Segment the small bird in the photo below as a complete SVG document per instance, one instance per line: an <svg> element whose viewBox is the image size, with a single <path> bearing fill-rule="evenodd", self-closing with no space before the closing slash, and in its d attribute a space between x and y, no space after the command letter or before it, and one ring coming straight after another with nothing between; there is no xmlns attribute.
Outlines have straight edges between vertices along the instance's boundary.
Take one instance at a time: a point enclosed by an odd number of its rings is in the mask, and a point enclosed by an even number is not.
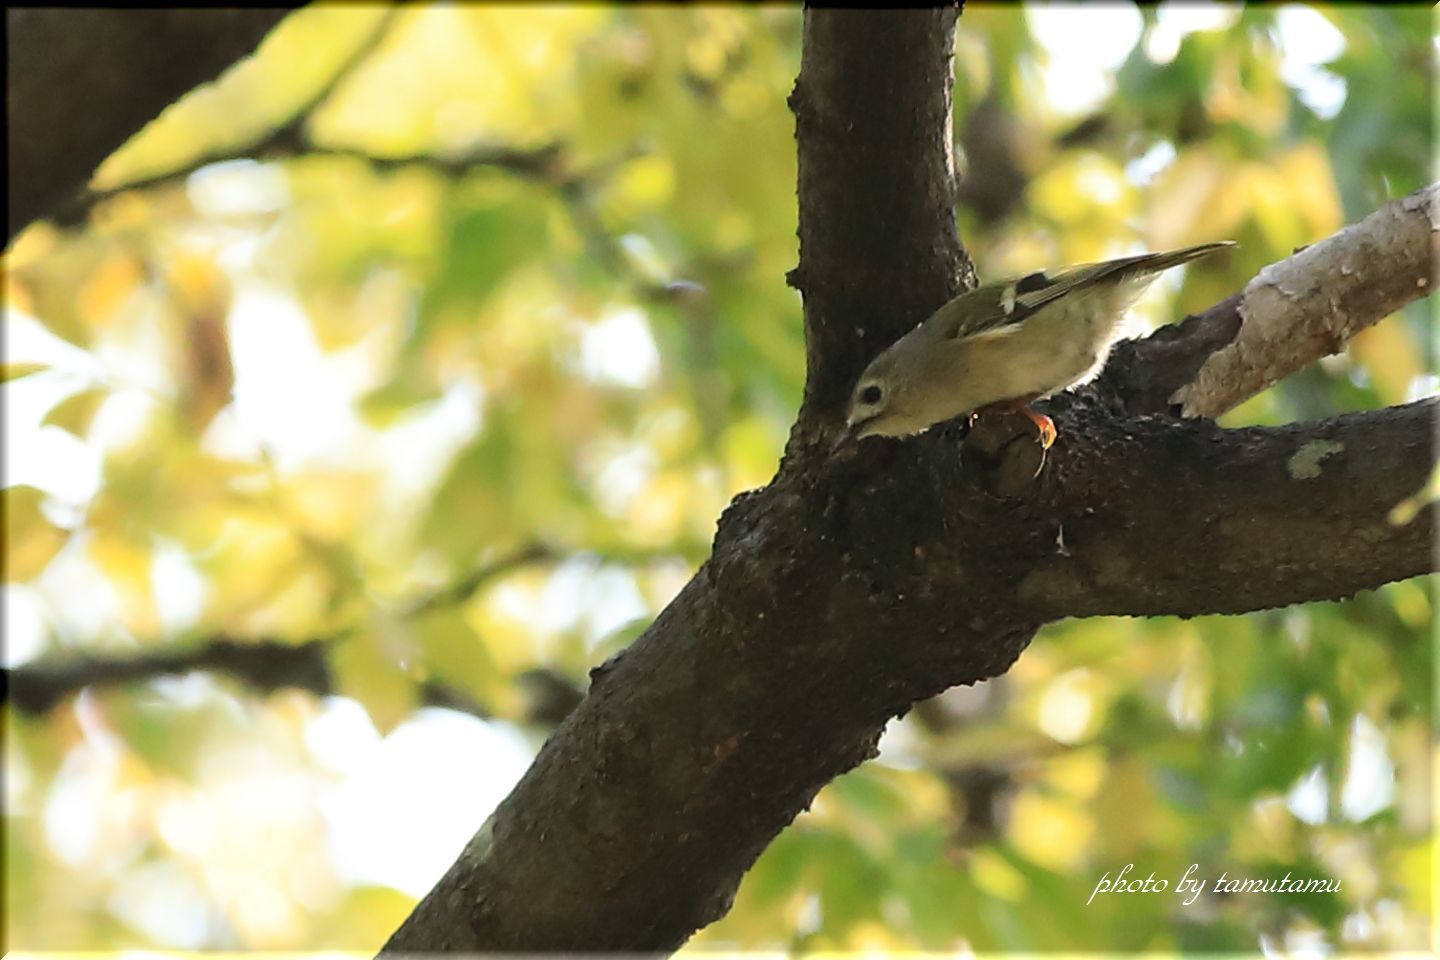
<svg viewBox="0 0 1440 960"><path fill-rule="evenodd" d="M989 409L1016 410L1026 415L1036 426L1046 449L1057 435L1051 419L1029 408L1030 403L1082 381L1102 367L1125 312L1162 271L1234 245L1233 241L1218 241L1167 252L1143 254L1048 273L1043 271L978 287L956 297L876 357L860 376L851 395L842 443L870 436L909 436L964 413Z"/></svg>

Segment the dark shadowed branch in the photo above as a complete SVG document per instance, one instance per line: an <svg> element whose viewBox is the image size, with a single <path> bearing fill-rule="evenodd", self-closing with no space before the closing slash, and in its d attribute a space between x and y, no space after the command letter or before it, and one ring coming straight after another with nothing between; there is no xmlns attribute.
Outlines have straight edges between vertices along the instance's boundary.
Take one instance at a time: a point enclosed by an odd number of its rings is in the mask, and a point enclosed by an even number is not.
<svg viewBox="0 0 1440 960"><path fill-rule="evenodd" d="M51 216L64 226L78 224L91 208L109 198L128 191L158 188L182 182L197 170L214 163L244 157L260 157L274 152L292 151L306 139L305 130L313 115L355 72L377 48L386 35L396 16L395 9L384 12L369 34L356 46L325 82L291 113L290 118L249 145L212 151L189 161L180 168L100 190L87 189L51 212Z"/></svg>
<svg viewBox="0 0 1440 960"><path fill-rule="evenodd" d="M46 713L72 695L86 688L135 684L163 677L208 672L234 680L262 695L285 689L302 690L321 697L337 692L329 662L332 645L346 641L341 637L294 642L269 639L238 639L215 637L196 645L128 654L90 655L43 661L5 670L6 697L18 710L35 715ZM536 669L521 675L519 681L527 693L520 721L555 726L578 703L583 693L554 671ZM435 677L419 683L417 702L425 706L442 707L490 720L495 714L469 694Z"/></svg>
<svg viewBox="0 0 1440 960"><path fill-rule="evenodd" d="M50 710L61 701L87 687L138 683L158 677L205 671L227 676L262 694L281 689L300 689L322 696L335 692L328 658L334 645L352 641L360 631L352 626L327 637L295 639L211 637L192 642L117 654L50 657L5 671L7 698L20 710L37 714ZM536 543L483 563L450 585L412 598L398 607L399 620L414 620L436 610L463 604L488 584L524 566L560 561L567 555L546 544ZM534 671L524 681L531 690L536 722L557 723L580 696L577 690L550 671ZM482 718L490 717L489 709L437 677L421 681L418 703L460 710Z"/></svg>
<svg viewBox="0 0 1440 960"><path fill-rule="evenodd" d="M1029 627L966 616L964 593L897 603L897 583L916 571L911 521L927 498L916 498L898 518L867 514L847 555L842 521L867 494L855 477L831 476L793 440L786 467L768 489L737 500L722 519L711 559L643 636L594 673L589 695L549 740L526 776L389 942L387 953L439 950L670 950L726 911L742 873L826 782L870 756L885 722L920 696L1004 670L1030 635ZM905 13L808 11L801 75L791 100L800 130L801 260L791 280L805 292L811 381L799 433L808 434L837 413L844 381L872 349L944 301L965 282L965 257L955 236L948 144L949 83L955 9ZM908 470L891 478L908 491L919 478Z"/></svg>
<svg viewBox="0 0 1440 960"><path fill-rule="evenodd" d="M290 11L286 9L10 9L6 10L7 54L8 192L7 242L32 221L53 214L82 189L100 163L171 103L197 85L213 79L247 53Z"/></svg>
<svg viewBox="0 0 1440 960"><path fill-rule="evenodd" d="M320 639L296 643L265 639L245 640L217 637L196 646L137 652L132 654L87 655L40 661L6 670L7 697L18 710L33 714L45 713L68 697L87 687L126 684L198 671L210 671L230 677L263 694L292 687L324 696L332 692L331 675L325 660L329 641Z"/></svg>
<svg viewBox="0 0 1440 960"><path fill-rule="evenodd" d="M853 380L870 359L960 290L975 283L975 271L959 241L954 218L955 187L949 89L952 53L949 48L934 57L933 37L950 29L954 11L936 10L908 19L856 10L805 17L801 72L789 101L797 123L800 263L787 280L804 294L807 355L806 394L798 429L802 435L840 417ZM889 56L910 66L901 90ZM876 105L877 83L891 99L888 106ZM872 31L873 43L851 43L860 31ZM912 85L947 95L919 95ZM893 166L903 152L907 166Z"/></svg>
<svg viewBox="0 0 1440 960"><path fill-rule="evenodd" d="M1406 518L1396 508L1422 490L1434 466L1433 434L1440 406L1432 400L1283 427L1222 430L1209 420L1084 418L1084 429L1062 439L1049 481L1056 491L1054 550L1018 586L1019 599L1051 619L1070 616L1236 613L1309 601L1335 599L1432 570L1435 520L1433 506Z"/></svg>

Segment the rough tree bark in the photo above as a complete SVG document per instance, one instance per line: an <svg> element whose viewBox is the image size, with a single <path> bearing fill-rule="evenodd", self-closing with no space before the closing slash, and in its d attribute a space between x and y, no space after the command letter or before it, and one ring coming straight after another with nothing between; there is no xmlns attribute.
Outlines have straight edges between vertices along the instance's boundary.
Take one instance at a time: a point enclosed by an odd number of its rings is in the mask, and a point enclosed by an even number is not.
<svg viewBox="0 0 1440 960"><path fill-rule="evenodd" d="M886 722L932 694L1006 671L1041 624L1071 615L1236 612L1338 596L1431 569L1432 510L1394 527L1388 510L1422 486L1429 472L1433 402L1280 429L1229 430L1172 415L1170 397L1250 319L1205 316L1123 352L1099 384L1054 402L1063 433L1037 476L1036 445L1023 427L1003 421L959 444L956 424L908 441L871 440L849 459L828 455L847 390L866 360L971 281L972 272L954 229L949 84L955 9L891 13L807 10L801 71L791 101L798 127L801 260L790 281L804 293L808 368L805 398L780 470L767 488L737 498L720 520L711 558L643 636L593 673L591 691L542 749L531 769L388 943L384 951L669 950L725 912L744 871L826 782L871 756ZM1356 314L1386 306L1358 298ZM1433 231L1417 241L1433 256Z"/></svg>
<svg viewBox="0 0 1440 960"><path fill-rule="evenodd" d="M50 213L83 188L99 164L164 109L198 84L212 79L248 52L290 11L286 9L178 10L93 9L12 9L6 9L8 162L9 207L6 243L33 220Z"/></svg>

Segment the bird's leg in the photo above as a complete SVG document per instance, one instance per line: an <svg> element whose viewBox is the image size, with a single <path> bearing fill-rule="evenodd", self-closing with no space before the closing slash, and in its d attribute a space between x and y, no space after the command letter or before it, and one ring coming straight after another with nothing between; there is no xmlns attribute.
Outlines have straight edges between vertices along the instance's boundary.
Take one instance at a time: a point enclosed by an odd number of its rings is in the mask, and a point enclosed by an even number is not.
<svg viewBox="0 0 1440 960"><path fill-rule="evenodd" d="M1019 412L1034 424L1037 429L1043 450L1048 449L1055 441L1057 433L1053 420L1046 415L1033 410L1029 405L1036 398L1035 394L1023 397L997 402L978 409L972 415L972 420L985 412Z"/></svg>

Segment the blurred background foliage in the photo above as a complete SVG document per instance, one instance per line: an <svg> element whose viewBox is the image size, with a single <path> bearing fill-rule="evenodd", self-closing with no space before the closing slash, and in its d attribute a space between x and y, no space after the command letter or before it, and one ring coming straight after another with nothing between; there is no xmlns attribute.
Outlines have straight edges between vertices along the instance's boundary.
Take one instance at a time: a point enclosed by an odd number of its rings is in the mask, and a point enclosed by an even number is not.
<svg viewBox="0 0 1440 960"><path fill-rule="evenodd" d="M800 301L781 278L796 262L793 123L784 101L798 69L801 14L786 9L582 7L315 7L292 14L249 61L177 104L101 167L89 198L21 235L6 254L6 665L26 669L224 650L199 670L99 686L5 715L7 933L11 950L120 948L376 949L509 788L600 661L635 636L705 558L716 515L736 492L764 484L773 472L803 387ZM1081 621L1046 629L1006 677L927 702L888 730L880 759L834 783L759 860L728 917L696 936L694 947L1076 949L1420 948L1431 929L1431 592L1413 580L1342 602L1229 618ZM1143 327L1210 305L1263 267L1426 182L1431 145L1432 15L1424 8L966 6L957 37L955 99L963 237L983 277L1225 237L1241 241L1235 254L1167 275L1136 312ZM1228 423L1279 423L1392 404L1433 392L1425 301L1231 413ZM1342 881L1338 893L1297 895L1090 895L1100 877L1129 863L1157 878L1314 876Z"/></svg>

